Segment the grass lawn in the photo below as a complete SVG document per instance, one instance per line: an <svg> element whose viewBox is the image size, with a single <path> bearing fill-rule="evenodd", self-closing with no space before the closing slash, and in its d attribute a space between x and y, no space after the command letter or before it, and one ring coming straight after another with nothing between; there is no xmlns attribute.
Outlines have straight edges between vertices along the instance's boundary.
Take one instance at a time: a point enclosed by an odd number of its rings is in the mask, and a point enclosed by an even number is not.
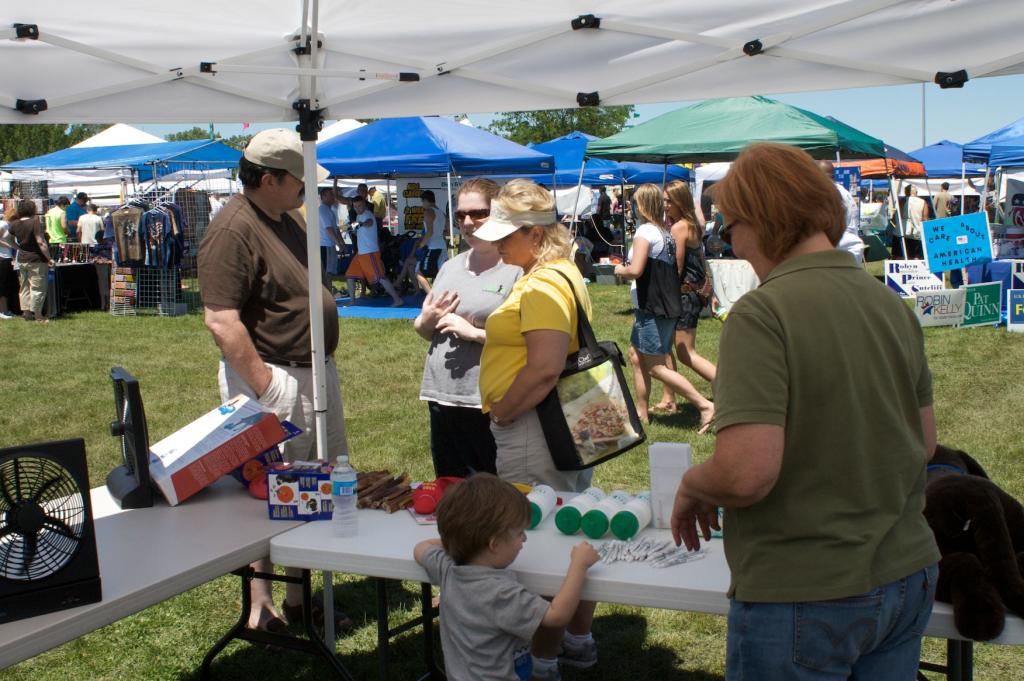
<svg viewBox="0 0 1024 681"><path fill-rule="evenodd" d="M157 441L217 405L216 349L198 314L177 318L115 317L102 313L81 313L42 326L14 320L0 323L0 339L5 350L3 388L12 403L0 413L0 446L74 437L86 439L92 486L100 486L120 456L108 429L113 413L109 368L120 364L141 381L152 442ZM991 328L963 329L925 329L927 350L933 374L940 441L968 451L983 464L994 480L1018 498L1024 498L1024 482L1020 474L1024 444L1019 423L1024 406L1020 367L1024 366L1024 337ZM203 654L237 618L239 598L236 577L223 577L0 673L0 678L21 681L63 681L67 679L195 679ZM352 456L356 467L407 470L417 479L431 477L427 414L417 397L426 346L407 321L344 320L338 357ZM601 645L601 662L591 670L563 674L570 679L666 679L696 681L723 678L725 618L604 604L598 609L594 632ZM358 678L375 678L375 594L372 582L358 577L336 576L338 600L359 625L354 634L339 640L339 649ZM220 655L214 669L217 679L326 678L327 666L295 653L271 653L237 642ZM626 287L592 286L597 334L627 347L631 316ZM671 417L656 417L648 432L650 441L689 441L699 461L710 455L714 438L695 434L699 414L691 408ZM976 679L987 681L1024 678L1024 650L979 644L976 648ZM595 485L639 490L648 487L646 446L596 469ZM420 670L418 638L408 633L395 644L395 678L414 678ZM700 353L715 361L721 323L704 319L697 336ZM403 604L394 622L415 611L418 589L409 584L394 586L393 602ZM927 640L925 656L936 662L945 651L943 641ZM710 387L691 375L707 395Z"/></svg>

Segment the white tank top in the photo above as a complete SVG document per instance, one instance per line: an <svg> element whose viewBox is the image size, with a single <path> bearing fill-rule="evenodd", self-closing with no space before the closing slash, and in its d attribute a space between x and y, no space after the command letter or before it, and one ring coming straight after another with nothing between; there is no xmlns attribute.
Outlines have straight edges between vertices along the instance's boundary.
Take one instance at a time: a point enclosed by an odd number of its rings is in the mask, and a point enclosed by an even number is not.
<svg viewBox="0 0 1024 681"><path fill-rule="evenodd" d="M433 225L427 224L425 216L424 228L431 234L426 248L432 250L441 250L446 248L445 235L446 225L444 213L438 206L433 207L434 215Z"/></svg>

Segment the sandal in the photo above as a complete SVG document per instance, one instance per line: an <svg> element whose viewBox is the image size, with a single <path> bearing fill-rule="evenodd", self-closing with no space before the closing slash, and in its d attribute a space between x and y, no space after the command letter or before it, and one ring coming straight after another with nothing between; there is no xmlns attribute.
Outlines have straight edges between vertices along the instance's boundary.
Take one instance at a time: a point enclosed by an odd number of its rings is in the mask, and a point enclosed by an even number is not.
<svg viewBox="0 0 1024 681"><path fill-rule="evenodd" d="M280 618L275 616L264 621L261 626L255 628L256 630L274 634L287 634L287 625L285 621ZM287 648L271 644L263 644L266 651L273 653L279 653L284 652Z"/></svg>
<svg viewBox="0 0 1024 681"><path fill-rule="evenodd" d="M334 628L336 634L348 633L354 628L354 624L351 618L346 614L336 609L334 612ZM303 621L303 612L301 604L292 606L286 602L282 602L281 611L290 624L301 624ZM322 605L316 602L312 603L312 611L311 615L314 626L322 629L324 621L324 613Z"/></svg>

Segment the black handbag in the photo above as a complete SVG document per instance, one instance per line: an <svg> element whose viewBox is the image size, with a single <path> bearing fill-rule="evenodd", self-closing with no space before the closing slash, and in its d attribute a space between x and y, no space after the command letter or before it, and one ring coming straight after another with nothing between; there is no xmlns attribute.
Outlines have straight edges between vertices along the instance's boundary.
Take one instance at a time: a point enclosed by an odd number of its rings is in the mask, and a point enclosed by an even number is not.
<svg viewBox="0 0 1024 681"><path fill-rule="evenodd" d="M620 348L612 341L598 342L570 279L558 272L571 286L577 310L577 331L581 349L569 355L557 384L535 408L555 467L560 470L581 470L595 466L628 451L645 441L646 437L626 382L623 367L625 363Z"/></svg>

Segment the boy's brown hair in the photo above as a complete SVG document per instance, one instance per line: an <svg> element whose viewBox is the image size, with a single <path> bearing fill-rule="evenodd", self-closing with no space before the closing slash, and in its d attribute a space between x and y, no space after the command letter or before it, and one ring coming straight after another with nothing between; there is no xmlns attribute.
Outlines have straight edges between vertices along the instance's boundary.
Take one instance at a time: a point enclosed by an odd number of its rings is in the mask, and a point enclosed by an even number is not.
<svg viewBox="0 0 1024 681"><path fill-rule="evenodd" d="M487 548L491 539L508 532L517 532L527 528L530 520L530 507L525 495L510 484L489 473L477 473L447 489L439 505L437 512L438 530L445 550L457 565L466 564Z"/></svg>

